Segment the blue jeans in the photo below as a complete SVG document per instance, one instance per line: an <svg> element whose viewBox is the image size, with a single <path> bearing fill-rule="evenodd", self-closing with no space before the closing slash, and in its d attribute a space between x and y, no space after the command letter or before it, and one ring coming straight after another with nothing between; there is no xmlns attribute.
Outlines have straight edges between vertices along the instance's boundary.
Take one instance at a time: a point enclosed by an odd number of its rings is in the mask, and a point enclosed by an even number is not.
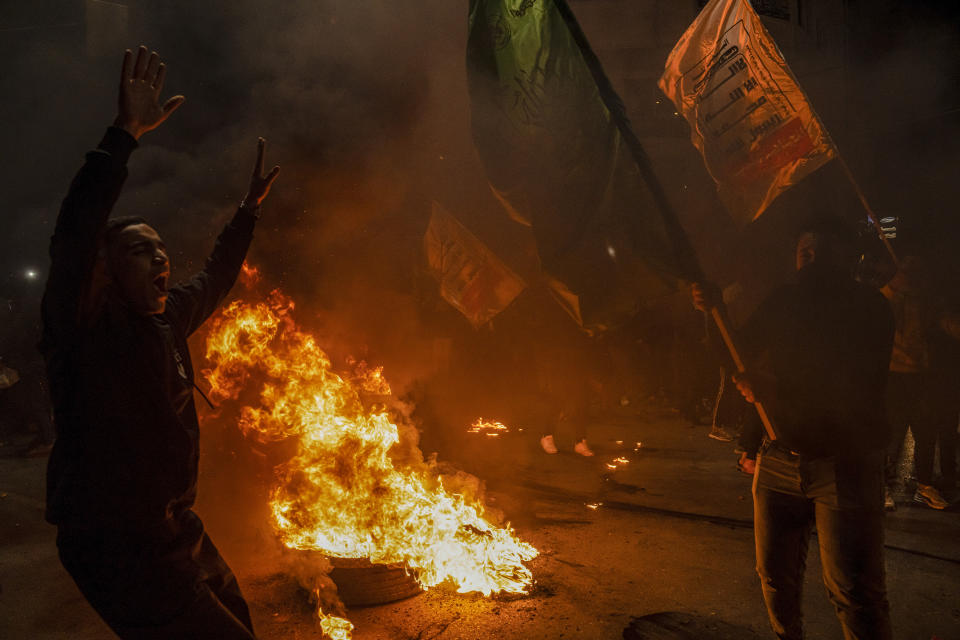
<svg viewBox="0 0 960 640"><path fill-rule="evenodd" d="M783 640L803 639L801 602L805 567L810 535L815 525L819 544L823 578L830 599L834 605L846 640L888 640L892 637L886 593L883 553L884 520L883 499L884 451L857 452L856 456L809 459L766 442L758 458L753 487L757 568L771 625L777 637Z"/></svg>

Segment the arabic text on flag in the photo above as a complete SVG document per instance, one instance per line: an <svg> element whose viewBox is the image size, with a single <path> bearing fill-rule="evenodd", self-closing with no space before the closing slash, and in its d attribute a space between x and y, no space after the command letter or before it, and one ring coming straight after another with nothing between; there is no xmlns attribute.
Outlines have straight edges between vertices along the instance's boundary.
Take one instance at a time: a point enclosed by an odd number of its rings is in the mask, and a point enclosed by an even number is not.
<svg viewBox="0 0 960 640"><path fill-rule="evenodd" d="M711 0L680 39L670 55L659 85L690 124L693 144L702 152L707 167L717 184L721 198L736 218L747 221L757 218L779 194L833 158L835 150L826 132L769 34L747 0Z"/></svg>

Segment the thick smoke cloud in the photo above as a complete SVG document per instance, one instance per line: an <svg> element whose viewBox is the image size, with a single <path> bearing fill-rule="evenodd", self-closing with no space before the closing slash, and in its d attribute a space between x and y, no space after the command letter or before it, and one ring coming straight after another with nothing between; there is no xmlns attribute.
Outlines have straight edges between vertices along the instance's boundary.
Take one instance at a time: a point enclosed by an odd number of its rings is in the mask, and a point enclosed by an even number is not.
<svg viewBox="0 0 960 640"><path fill-rule="evenodd" d="M268 161L284 165L251 254L269 279L305 303L342 316L356 329L378 313L368 303L378 295L366 285L408 293L431 198L439 200L511 261L520 256L526 236L506 220L488 194L469 137L469 106L463 70L467 3L437 0L409 3L381 0L239 1L214 6L185 0L127 2L127 27L116 43L88 41L94 30L83 1L25 3L0 16L1 115L7 159L0 180L5 201L0 238L0 283L5 297L35 296L42 282L24 283L23 268L44 268L46 242L70 177L113 114L119 49L143 42L160 51L169 64L168 93L184 93L188 101L162 129L147 135L135 157L118 213L139 213L151 219L173 248L176 277L197 268L244 191L257 135L268 138ZM851 3L842 14L848 23L827 25L843 32L847 86L822 88L811 76L810 93L878 208L911 219L910 234L936 238L948 248L957 236L949 211L958 198L951 173L957 154L958 10L946 2L888 2L876 6ZM782 220L804 210L826 206L844 180L819 176L793 190L772 213L732 244L756 249L717 251L718 213L714 198L689 198L713 189L694 152L687 148L682 169L665 161L657 167L709 269L732 279L744 269L729 257L789 251L789 225ZM659 146L689 146L683 135L645 140L656 161ZM607 38L622 41L626 36L586 32L603 60ZM634 64L653 77L662 61L653 56ZM843 207L858 209L847 187ZM628 108L640 98L624 93ZM771 259L766 266L790 268Z"/></svg>
<svg viewBox="0 0 960 640"><path fill-rule="evenodd" d="M463 4L438 1L401 3L382 0L265 2L245 0L215 6L179 0L171 2L129 2L126 37L116 51L89 56L82 1L58 18L75 25L67 36L51 28L24 32L4 47L2 121L9 135L11 164L3 177L7 204L0 247L0 267L8 286L19 285L24 265L44 268L46 243L71 175L115 113L115 88L122 46L133 47L142 42L161 53L169 68L165 94L183 93L188 101L159 129L145 136L130 165L130 176L115 213L145 215L171 246L175 279L197 269L245 191L258 134L268 138L267 162L282 164L282 172L265 210L250 257L271 283L284 288L311 311L336 311L357 335L352 338L363 348L365 318L383 326L376 298L391 295L389 314L409 328L412 312L397 305L396 292L409 293L431 198L445 198L448 207L471 203L464 215L483 218L490 199L470 145L467 102L462 66L466 13ZM37 12L19 17L22 23L50 21ZM31 284L38 293L43 280Z"/></svg>

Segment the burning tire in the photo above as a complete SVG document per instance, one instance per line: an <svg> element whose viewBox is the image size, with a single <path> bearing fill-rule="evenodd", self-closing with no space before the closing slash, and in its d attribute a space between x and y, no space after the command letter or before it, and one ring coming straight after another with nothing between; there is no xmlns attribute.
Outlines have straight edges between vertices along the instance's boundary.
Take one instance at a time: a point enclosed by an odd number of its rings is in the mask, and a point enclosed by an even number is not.
<svg viewBox="0 0 960 640"><path fill-rule="evenodd" d="M329 575L337 587L339 595L344 604L348 606L366 606L389 603L418 595L423 590L413 577L400 565L385 565L373 564L365 559L353 559L331 558L333 569Z"/></svg>

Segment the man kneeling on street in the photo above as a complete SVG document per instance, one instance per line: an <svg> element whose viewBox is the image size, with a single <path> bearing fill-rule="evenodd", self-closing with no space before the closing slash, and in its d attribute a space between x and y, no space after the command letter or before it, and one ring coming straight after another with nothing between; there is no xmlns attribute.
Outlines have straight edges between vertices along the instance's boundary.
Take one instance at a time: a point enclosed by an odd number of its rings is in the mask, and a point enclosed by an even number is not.
<svg viewBox="0 0 960 640"><path fill-rule="evenodd" d="M74 179L61 208L50 247L51 267L42 305L44 351L58 432L47 471L47 519L58 527L57 543L61 561L91 605L121 638L207 638L248 640L255 638L248 608L232 573L192 510L197 491L198 423L193 397L193 372L186 340L216 309L235 282L251 240L260 206L279 170L276 166L264 176L262 138L248 194L218 238L204 269L182 284L168 288L170 269L167 249L157 232L138 217L108 219L127 175L126 163L141 136L161 124L183 101L182 95L160 102L166 69L156 54L141 47L135 55L127 51L123 61L117 118Z"/></svg>

